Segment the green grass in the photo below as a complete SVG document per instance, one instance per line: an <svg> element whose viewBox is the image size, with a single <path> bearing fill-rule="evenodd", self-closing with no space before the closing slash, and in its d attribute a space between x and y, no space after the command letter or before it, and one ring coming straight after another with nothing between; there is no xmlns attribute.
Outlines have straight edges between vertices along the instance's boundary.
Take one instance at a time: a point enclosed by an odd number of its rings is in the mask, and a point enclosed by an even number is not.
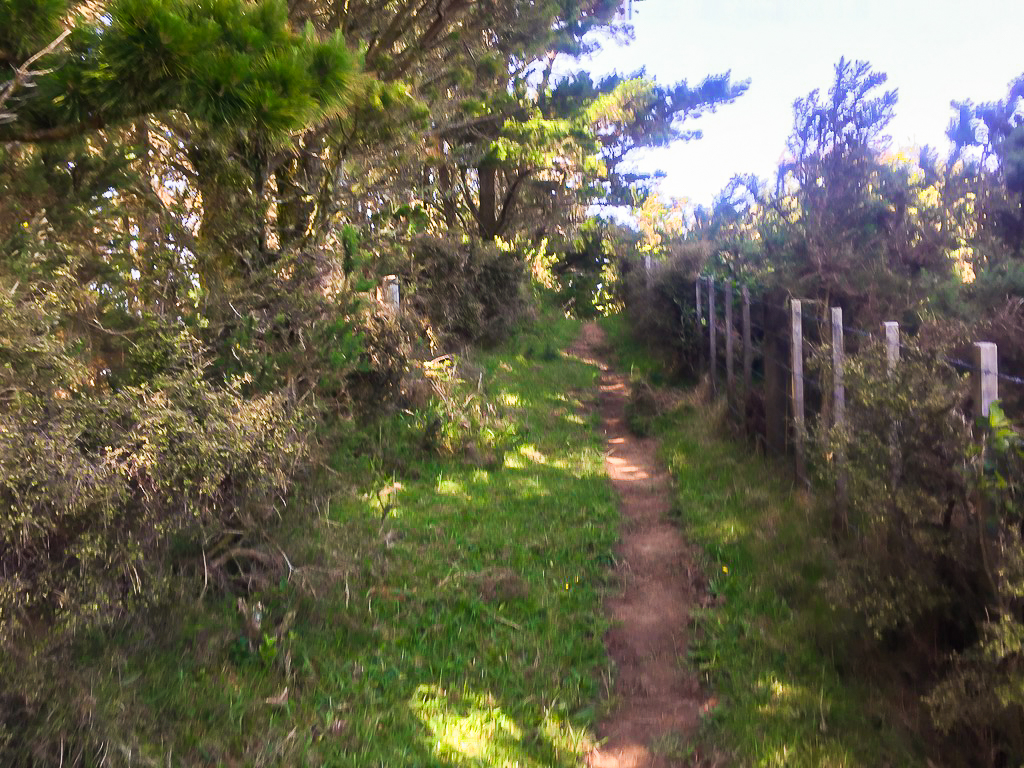
<svg viewBox="0 0 1024 768"><path fill-rule="evenodd" d="M676 511L687 536L703 549L710 600L695 614L691 663L703 673L717 701L701 735L701 752L724 758L727 764L770 766L898 766L923 764L922 751L892 694L882 692L857 673L858 662L849 655L857 644L843 634L852 624L843 606L830 606L824 586L833 564L824 513L793 492L790 469L756 457L749 446L724 436L722 405L708 406L691 393L678 409L655 420L654 432L662 441L661 453L676 482ZM622 332L610 336L624 360L645 357Z"/></svg>
<svg viewBox="0 0 1024 768"><path fill-rule="evenodd" d="M605 333L609 347L614 350L618 367L624 372L646 378L654 385L661 386L669 383L666 374L666 362L658 351L636 339L626 317L622 314L600 317L598 322Z"/></svg>
<svg viewBox="0 0 1024 768"><path fill-rule="evenodd" d="M235 603L228 599L182 609L168 620L97 643L84 653L93 721L120 735L111 749L117 760L132 750L140 765L575 766L593 739L591 729L606 696L610 672L602 641L606 625L599 602L610 577L619 512L603 470L602 447L593 428L597 418L581 402L595 394L596 369L558 353L578 332L578 323L548 316L540 333L520 337L512 346L477 358L488 399L513 419L516 435L499 465L487 470L464 460L405 455L394 477L366 458L338 454L336 468L362 479L361 490L324 501L320 517L289 536L285 548L298 569L292 580L262 595L264 614L260 635L247 641ZM384 524L374 491L383 478L401 483ZM382 428L374 439L387 442L389 434Z"/></svg>

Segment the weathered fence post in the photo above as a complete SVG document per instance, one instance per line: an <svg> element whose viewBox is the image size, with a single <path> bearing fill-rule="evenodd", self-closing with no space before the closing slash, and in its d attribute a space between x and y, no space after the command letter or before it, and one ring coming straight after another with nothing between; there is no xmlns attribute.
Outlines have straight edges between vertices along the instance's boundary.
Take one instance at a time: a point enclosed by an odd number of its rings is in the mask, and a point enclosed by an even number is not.
<svg viewBox="0 0 1024 768"><path fill-rule="evenodd" d="M883 322L885 336L887 363L887 373L890 380L895 374L896 367L900 359L900 332L898 322L892 321ZM898 441L898 428L897 421L894 415L890 427L889 445L890 449L890 477L891 487L894 491L899 484L900 468Z"/></svg>
<svg viewBox="0 0 1024 768"><path fill-rule="evenodd" d="M998 375L997 344L989 342L977 342L974 344L976 369L974 375L975 418L989 419L992 403L998 399ZM982 532L982 522L989 518L986 495L983 491L982 477L984 461L978 468L979 473L972 498L975 516L979 523L979 542L983 568L992 591L998 594L998 586L992 570L992 554L989 549L991 535ZM982 458L986 458L985 437L982 437Z"/></svg>
<svg viewBox="0 0 1024 768"><path fill-rule="evenodd" d="M400 295L399 280L397 276L393 275L389 275L383 278L382 287L383 300L386 308L392 315L397 315L400 309Z"/></svg>
<svg viewBox="0 0 1024 768"><path fill-rule="evenodd" d="M733 403L735 385L734 376L734 352L733 329L733 285L730 279L725 285L725 300L726 366L727 392L730 403Z"/></svg>
<svg viewBox="0 0 1024 768"><path fill-rule="evenodd" d="M742 311L744 359L744 395L748 396L752 387L752 364L753 360L751 343L750 295L748 286L743 286L742 291L743 306Z"/></svg>
<svg viewBox="0 0 1024 768"><path fill-rule="evenodd" d="M788 388L786 384L786 374L784 341L789 335L784 323L769 315L769 306L766 302L762 307L762 324L765 330L763 339L765 438L767 451L773 455L782 455L786 452L788 443Z"/></svg>
<svg viewBox="0 0 1024 768"><path fill-rule="evenodd" d="M845 437L844 431L846 426L845 408L843 311L841 307L831 308L832 337L833 387L834 424L840 433L840 441L836 452L837 472L836 481L837 507L833 522L834 527L838 530L846 530L848 526L848 471L846 466Z"/></svg>
<svg viewBox="0 0 1024 768"><path fill-rule="evenodd" d="M696 317L696 344L698 351L698 371L704 367L704 348L702 335L703 319L703 309L701 291L701 285L703 278L698 276L695 283Z"/></svg>
<svg viewBox="0 0 1024 768"><path fill-rule="evenodd" d="M791 389L794 431L794 441L797 479L806 486L807 480L804 438L805 432L803 358L802 317L802 305L800 300L791 299L791 366L792 380Z"/></svg>
<svg viewBox="0 0 1024 768"><path fill-rule="evenodd" d="M714 277L707 277L708 284L707 286L709 306L709 357L710 385L712 395L717 394L717 361L716 328L715 292Z"/></svg>
<svg viewBox="0 0 1024 768"><path fill-rule="evenodd" d="M986 419L990 414L990 407L993 401L998 400L998 377L997 344L989 342L976 342L974 345L977 370L974 375L974 391L977 414Z"/></svg>
<svg viewBox="0 0 1024 768"><path fill-rule="evenodd" d="M900 359L900 337L899 322L889 321L883 323L886 340L887 360L887 369L890 376L894 374L896 366Z"/></svg>

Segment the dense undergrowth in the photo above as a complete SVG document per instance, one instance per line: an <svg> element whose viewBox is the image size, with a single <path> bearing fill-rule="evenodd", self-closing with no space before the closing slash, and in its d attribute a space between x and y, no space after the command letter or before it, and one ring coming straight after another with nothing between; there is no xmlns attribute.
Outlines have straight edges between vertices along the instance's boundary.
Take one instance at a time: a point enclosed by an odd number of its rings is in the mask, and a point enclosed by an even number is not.
<svg viewBox="0 0 1024 768"><path fill-rule="evenodd" d="M450 403L402 412L340 440L321 493L307 494L319 514L273 533L291 569L282 581L245 599L183 600L170 610L84 638L73 649L73 669L45 717L29 724L43 744L60 744L66 763L88 765L475 765L575 766L587 745L610 674L601 639L605 626L599 599L609 574L618 515L591 420L582 403L595 383L596 369L558 353L578 329L576 322L549 315L541 332L528 331L495 352L455 361L464 378L445 373Z"/></svg>
<svg viewBox="0 0 1024 768"><path fill-rule="evenodd" d="M850 606L832 603L825 588L837 567L826 518L807 496L795 492L789 471L752 454L747 444L728 438L722 406L707 404L700 387L688 390L682 405L651 420L651 432L662 440L662 455L676 482L676 511L686 533L705 553L709 596L695 616L691 660L712 686L717 703L707 720L696 750L712 764L834 766L924 765L927 724L920 704L899 673L880 679L876 661L844 630L855 620ZM605 319L604 325L622 366L640 377L661 375L666 363L657 351L635 341L623 316Z"/></svg>

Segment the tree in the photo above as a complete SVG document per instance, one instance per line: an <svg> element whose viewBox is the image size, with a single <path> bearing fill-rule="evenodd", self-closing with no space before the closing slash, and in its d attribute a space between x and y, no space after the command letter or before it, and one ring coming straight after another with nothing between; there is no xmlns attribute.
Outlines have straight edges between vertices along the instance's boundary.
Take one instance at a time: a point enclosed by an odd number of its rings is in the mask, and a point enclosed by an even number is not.
<svg viewBox="0 0 1024 768"><path fill-rule="evenodd" d="M480 116L442 134L453 150L462 180L461 190L483 239L503 235L517 219L517 208L525 201L532 204L529 219L534 225L532 236L542 237L558 225L537 225L548 218L542 214L574 208L582 213L591 204L615 205L633 202L650 178L622 171L622 165L632 151L699 137L699 132L688 129L686 121L737 99L746 89L747 83L732 84L728 73L708 78L694 89L684 81L665 88L641 72L628 76L613 75L596 83L583 71L558 82L552 89L529 93L522 81L513 79L499 92L498 103L482 107ZM507 94L519 94L511 104Z"/></svg>
<svg viewBox="0 0 1024 768"><path fill-rule="evenodd" d="M1021 105L1024 101L1024 75L1011 82L1006 100L975 105L969 100L951 102L957 113L946 132L953 146L949 164L952 169L961 159L970 167L964 168L977 177L984 216L993 234L1013 250L1019 252L1024 248L1024 112ZM981 181L989 175L989 183Z"/></svg>
<svg viewBox="0 0 1024 768"><path fill-rule="evenodd" d="M790 158L779 167L776 188L763 224L764 259L780 271L774 280L805 295L822 295L850 310L855 310L862 321L870 324L885 307L892 312L894 303L920 300L908 292L908 283L918 272L945 268L944 241L938 217L932 215L926 175L918 171L913 159L889 152L885 130L894 115L898 92L884 89L888 76L874 71L868 62L841 60L836 64L833 81L826 95L816 90L794 103L794 129L787 143Z"/></svg>
<svg viewBox="0 0 1024 768"><path fill-rule="evenodd" d="M289 27L286 7L280 0L193 2L189 0L118 0L100 17L77 16L66 42L48 71L35 78L32 89L19 96L18 119L0 128L0 142L54 142L150 114L179 110L196 119L218 126L242 126L270 140L341 109L351 97L356 63L340 36L318 40L310 29L298 34ZM23 55L24 41L56 36L63 16L69 11L65 3L47 2L40 9L33 4L9 2L0 7L0 23L9 36L0 40L0 61L10 65Z"/></svg>

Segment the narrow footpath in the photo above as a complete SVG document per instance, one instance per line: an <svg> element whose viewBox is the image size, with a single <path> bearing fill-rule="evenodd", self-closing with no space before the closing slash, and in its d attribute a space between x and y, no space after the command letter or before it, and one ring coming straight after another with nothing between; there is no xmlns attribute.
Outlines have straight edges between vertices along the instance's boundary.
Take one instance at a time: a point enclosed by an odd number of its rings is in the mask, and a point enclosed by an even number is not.
<svg viewBox="0 0 1024 768"><path fill-rule="evenodd" d="M704 700L697 675L686 666L690 610L696 599L700 573L693 554L677 526L668 519L672 492L668 473L658 464L655 439L635 437L629 430L624 413L629 395L629 376L612 370L604 359L606 355L604 333L595 323L587 324L570 352L601 368L599 407L606 441L606 468L619 497L624 522L616 567L622 591L606 600L605 610L614 623L605 640L616 667L613 711L597 730L602 743L586 757L589 768L662 768L685 765L685 748L696 729Z"/></svg>

